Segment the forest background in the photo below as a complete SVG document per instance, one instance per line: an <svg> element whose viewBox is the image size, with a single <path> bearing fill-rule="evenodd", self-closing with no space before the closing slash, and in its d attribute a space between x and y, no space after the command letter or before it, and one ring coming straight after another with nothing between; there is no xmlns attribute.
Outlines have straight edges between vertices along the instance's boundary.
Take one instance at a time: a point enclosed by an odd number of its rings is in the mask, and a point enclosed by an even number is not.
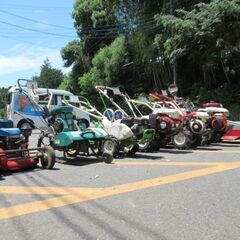
<svg viewBox="0 0 240 240"><path fill-rule="evenodd" d="M179 1L169 0L90 0L76 0L73 9L72 15L75 28L79 38L62 47L61 54L66 67L71 67L71 71L65 75L60 70L53 67L48 59L43 62L39 76L33 76L33 79L37 80L40 87L67 89L77 95L92 96L96 95L95 85L121 86L133 97L155 90L160 91L167 88L171 83L175 82L179 90L178 95L189 98L199 105L211 100L220 102L231 111L232 118L239 120L240 110L240 6L240 0L183 0ZM0 88L0 114L3 115L5 104L6 89ZM91 99L96 104L100 103L95 99Z"/></svg>

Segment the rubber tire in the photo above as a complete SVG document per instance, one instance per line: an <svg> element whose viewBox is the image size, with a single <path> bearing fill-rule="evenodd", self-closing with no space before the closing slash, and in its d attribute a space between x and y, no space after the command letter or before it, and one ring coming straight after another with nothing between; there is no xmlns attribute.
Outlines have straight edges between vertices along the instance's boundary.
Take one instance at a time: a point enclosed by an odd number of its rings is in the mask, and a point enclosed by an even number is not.
<svg viewBox="0 0 240 240"><path fill-rule="evenodd" d="M160 145L159 144L156 140L151 140L153 141L147 142L149 143L144 146L145 147L140 147L142 146L138 144L139 146L139 151L142 152L151 152L158 151L160 149Z"/></svg>
<svg viewBox="0 0 240 240"><path fill-rule="evenodd" d="M52 169L54 167L56 160L55 152L53 148L49 146L45 146L43 150L43 154L45 155L44 158L46 159L41 158L41 164L43 169Z"/></svg>
<svg viewBox="0 0 240 240"><path fill-rule="evenodd" d="M102 155L102 157L105 163L108 164L112 163L113 159L113 155L107 152L104 152Z"/></svg>
<svg viewBox="0 0 240 240"><path fill-rule="evenodd" d="M202 140L202 136L195 136L191 142L190 147L193 148L198 148L196 147L201 146Z"/></svg>
<svg viewBox="0 0 240 240"><path fill-rule="evenodd" d="M162 136L162 138L158 140L158 144L160 148L164 148L170 143L171 139L166 136Z"/></svg>
<svg viewBox="0 0 240 240"><path fill-rule="evenodd" d="M131 149L128 151L128 155L133 155L137 152L139 151L139 146L140 145L137 144L133 145Z"/></svg>
<svg viewBox="0 0 240 240"><path fill-rule="evenodd" d="M205 136L202 138L201 145L202 146L210 145L212 143L211 138L212 140L212 133L211 135Z"/></svg>
<svg viewBox="0 0 240 240"><path fill-rule="evenodd" d="M119 144L116 138L115 137L107 136L104 140L102 144L102 152L104 153L106 152L112 154L114 157L119 154ZM107 141L112 141L113 145L113 150L112 152L106 151L105 152L104 145Z"/></svg>
<svg viewBox="0 0 240 240"><path fill-rule="evenodd" d="M153 152L161 150L160 149L160 145L159 141L156 140L152 140L148 149L148 152Z"/></svg>
<svg viewBox="0 0 240 240"><path fill-rule="evenodd" d="M22 125L24 124L28 124L30 127L30 128L34 129L35 128L33 123L30 123L33 121L29 121L29 122L25 120L23 120L19 121L19 123L17 124L17 128L22 129Z"/></svg>
<svg viewBox="0 0 240 240"><path fill-rule="evenodd" d="M209 143L216 143L221 142L221 133L219 132L213 132L213 134L211 138L211 142Z"/></svg>
<svg viewBox="0 0 240 240"><path fill-rule="evenodd" d="M139 148L139 151L142 152L147 152L151 143L152 142L148 142L143 145L144 144L138 144Z"/></svg>
<svg viewBox="0 0 240 240"><path fill-rule="evenodd" d="M172 142L175 147L176 148L181 150L185 149L189 149L190 147L191 142L190 139L190 135L186 133L187 132L183 130L181 131L177 134L172 137ZM185 141L181 144L177 143L175 137L179 134L183 134L185 137Z"/></svg>
<svg viewBox="0 0 240 240"><path fill-rule="evenodd" d="M63 156L65 160L68 160L72 158L76 158L79 154L79 151L77 150L76 149L74 153L69 153L69 151L63 151Z"/></svg>

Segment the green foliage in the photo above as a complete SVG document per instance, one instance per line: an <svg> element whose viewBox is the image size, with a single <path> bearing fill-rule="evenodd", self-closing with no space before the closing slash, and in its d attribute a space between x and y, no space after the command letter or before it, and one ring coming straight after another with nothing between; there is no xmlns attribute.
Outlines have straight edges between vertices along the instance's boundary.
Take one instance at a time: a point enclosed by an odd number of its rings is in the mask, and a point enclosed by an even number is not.
<svg viewBox="0 0 240 240"><path fill-rule="evenodd" d="M239 106L240 98L240 88L239 84L234 84L226 83L214 89L207 90L203 87L200 87L199 92L197 97L197 101L198 105L211 101L215 101L218 102L223 103L224 107L228 108L230 111L231 115L231 119L235 119L239 120L240 114L240 104Z"/></svg>
<svg viewBox="0 0 240 240"><path fill-rule="evenodd" d="M5 116L5 110L4 109L0 109L0 117L2 120Z"/></svg>
<svg viewBox="0 0 240 240"><path fill-rule="evenodd" d="M76 0L75 4L74 5L74 10L73 15L76 21L76 25L82 27L88 27L91 25L95 27L99 25L101 26L107 24L111 24L114 20L115 22L114 9L115 1L101 0Z"/></svg>
<svg viewBox="0 0 240 240"><path fill-rule="evenodd" d="M39 87L54 89L58 88L59 84L60 85L64 78L64 76L61 70L57 69L52 67L50 62L47 58L41 67L40 75L38 76L33 77L33 80L36 80L38 84Z"/></svg>
<svg viewBox="0 0 240 240"><path fill-rule="evenodd" d="M169 16L170 6L170 1L162 0L144 0L138 1L130 0L114 1L100 0L76 0L74 5L73 14L74 24L80 40L75 40L67 44L61 51L65 66L72 67L71 73L66 76L60 87L71 91L77 94L83 94L88 97L96 94L93 86L102 84L109 85L119 85L125 87L130 95L141 92L148 92L154 89L165 89L173 80L173 62L177 61L177 84L182 96L199 96L199 101L211 99L217 100L230 107L235 104L234 100L240 91L238 81L240 77L240 7L239 0L185 0L179 1L173 0L174 16ZM224 92L233 90L230 95Z"/></svg>
<svg viewBox="0 0 240 240"><path fill-rule="evenodd" d="M81 77L79 79L79 83L81 87L81 94L87 96L95 93L95 85L111 85L119 82L119 80L123 74L122 66L126 63L125 56L125 41L124 37L118 37L113 43L106 47L99 50L95 56L92 61L92 67L90 71L86 73Z"/></svg>
<svg viewBox="0 0 240 240"><path fill-rule="evenodd" d="M79 94L79 86L80 85L76 84L76 81L73 75L73 72L69 72L69 73L65 75L63 80L59 86L58 88L62 90L66 90L71 92L74 93Z"/></svg>
<svg viewBox="0 0 240 240"><path fill-rule="evenodd" d="M6 88L0 88L0 118L4 118L5 116L6 99L7 90Z"/></svg>
<svg viewBox="0 0 240 240"><path fill-rule="evenodd" d="M176 58L181 60L184 57L195 64L202 72L205 82L213 80L210 75L217 72L222 71L228 82L231 76L225 70L226 65L230 67L230 69L236 70L230 60L234 54L238 54L240 56L239 40L240 34L239 30L240 24L240 5L238 0L213 0L208 4L198 3L192 11L178 10L177 13L177 17L158 14L156 18L164 33L156 36L155 43L162 51L161 53L165 56L171 59Z"/></svg>
<svg viewBox="0 0 240 240"><path fill-rule="evenodd" d="M199 90L199 94L198 99L199 104L201 104L205 102L213 101L222 102L224 98L224 104L226 107L230 107L230 105L234 102L239 102L240 100L240 86L232 85L234 84L225 83L225 84L218 87L214 89L208 90L207 90L203 87L202 86Z"/></svg>

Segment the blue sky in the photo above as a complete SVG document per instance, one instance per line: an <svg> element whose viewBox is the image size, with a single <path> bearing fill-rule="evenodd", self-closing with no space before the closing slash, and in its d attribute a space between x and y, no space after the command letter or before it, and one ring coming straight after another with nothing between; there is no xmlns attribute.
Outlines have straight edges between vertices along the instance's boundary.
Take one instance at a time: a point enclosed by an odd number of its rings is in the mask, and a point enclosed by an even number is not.
<svg viewBox="0 0 240 240"><path fill-rule="evenodd" d="M30 0L0 0L0 87L7 87L16 85L17 78L26 78L28 79L37 74L39 75L40 67L47 56L54 67L60 68L66 73L69 69L64 68L62 59L60 55L60 49L70 41L77 38L75 30L73 26L73 20L71 16L73 8L74 0L40 0L36 1ZM55 36L57 35L64 35L62 36Z"/></svg>

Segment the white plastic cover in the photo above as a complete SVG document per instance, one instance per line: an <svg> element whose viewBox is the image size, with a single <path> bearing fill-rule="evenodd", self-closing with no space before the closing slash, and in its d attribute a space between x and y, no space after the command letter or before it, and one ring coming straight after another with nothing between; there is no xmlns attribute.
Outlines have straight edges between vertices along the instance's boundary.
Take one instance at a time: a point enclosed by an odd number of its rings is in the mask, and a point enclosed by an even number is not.
<svg viewBox="0 0 240 240"><path fill-rule="evenodd" d="M69 98L70 102L75 103L79 103L79 99L78 96L74 96L73 95L69 96Z"/></svg>
<svg viewBox="0 0 240 240"><path fill-rule="evenodd" d="M178 111L175 109L161 108L162 109L157 109L152 112L155 114L165 114L172 118L177 119L179 119L179 115L180 115Z"/></svg>
<svg viewBox="0 0 240 240"><path fill-rule="evenodd" d="M210 115L206 112L197 111L196 113L196 117L203 120L206 120L210 118Z"/></svg>
<svg viewBox="0 0 240 240"><path fill-rule="evenodd" d="M212 114L217 113L222 113L226 115L227 116L229 116L229 112L226 108L210 107L206 107L208 108L204 108L198 109L198 111L205 112Z"/></svg>

